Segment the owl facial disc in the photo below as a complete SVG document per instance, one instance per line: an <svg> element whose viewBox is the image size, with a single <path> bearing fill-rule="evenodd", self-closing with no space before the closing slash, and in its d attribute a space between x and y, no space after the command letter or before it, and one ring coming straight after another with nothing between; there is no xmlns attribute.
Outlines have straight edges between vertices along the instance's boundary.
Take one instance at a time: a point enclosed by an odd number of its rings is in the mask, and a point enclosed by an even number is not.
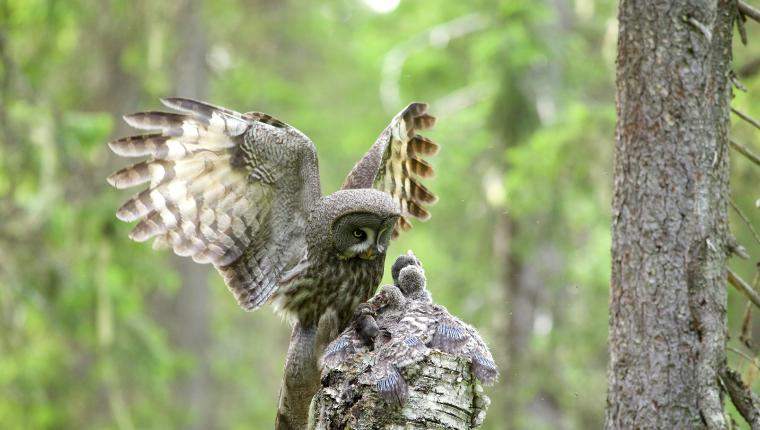
<svg viewBox="0 0 760 430"><path fill-rule="evenodd" d="M338 219L333 228L333 239L340 258L347 259L357 257L363 260L373 260L379 256L383 256L388 247L390 239L390 233L398 216L389 216L385 217L378 214L368 213L350 213Z"/></svg>

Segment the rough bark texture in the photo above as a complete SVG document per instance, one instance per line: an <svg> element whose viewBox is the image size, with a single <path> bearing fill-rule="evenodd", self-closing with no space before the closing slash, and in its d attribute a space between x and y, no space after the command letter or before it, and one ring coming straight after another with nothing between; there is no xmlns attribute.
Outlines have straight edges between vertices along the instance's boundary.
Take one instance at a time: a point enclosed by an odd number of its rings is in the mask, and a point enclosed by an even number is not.
<svg viewBox="0 0 760 430"><path fill-rule="evenodd" d="M409 386L409 396L402 407L394 407L387 404L378 396L375 385L362 376L363 366L351 366L332 372L323 381L323 387L315 396L312 406L311 427L317 430L338 429L368 430L373 429L469 429L477 427L482 423L490 400L484 394L480 384L471 372L471 365L466 359L435 351L422 361L401 371Z"/></svg>
<svg viewBox="0 0 760 430"><path fill-rule="evenodd" d="M726 428L718 376L725 363L726 262L729 233L727 223L728 169L728 140L730 84L727 78L731 59L731 33L736 7L733 0L705 1L625 0L620 3L617 72L618 121L614 179L612 269L609 331L610 353L606 429L654 428L709 429Z"/></svg>

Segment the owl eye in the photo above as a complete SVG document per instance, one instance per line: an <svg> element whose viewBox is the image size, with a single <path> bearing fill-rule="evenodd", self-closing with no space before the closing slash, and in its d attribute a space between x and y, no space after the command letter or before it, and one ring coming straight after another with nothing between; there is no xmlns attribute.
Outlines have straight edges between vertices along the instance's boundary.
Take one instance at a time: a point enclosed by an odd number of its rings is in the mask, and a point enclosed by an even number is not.
<svg viewBox="0 0 760 430"><path fill-rule="evenodd" d="M366 232L360 229L357 229L352 232L352 234L353 236L358 239L364 239L366 236Z"/></svg>

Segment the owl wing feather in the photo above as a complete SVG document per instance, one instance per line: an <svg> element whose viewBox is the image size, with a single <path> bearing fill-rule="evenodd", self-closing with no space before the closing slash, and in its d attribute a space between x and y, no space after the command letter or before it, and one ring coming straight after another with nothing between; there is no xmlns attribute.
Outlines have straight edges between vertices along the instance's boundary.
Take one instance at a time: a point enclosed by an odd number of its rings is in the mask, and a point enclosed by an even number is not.
<svg viewBox="0 0 760 430"><path fill-rule="evenodd" d="M408 397L408 385L399 370L418 362L428 355L429 350L417 336L404 336L400 337L394 337L391 341L380 347L375 363L371 370L376 382L376 387L380 396L390 404L403 404Z"/></svg>
<svg viewBox="0 0 760 430"><path fill-rule="evenodd" d="M431 347L450 354L457 354L464 345L469 339L468 335L464 327L457 321L444 315L438 322L431 341Z"/></svg>
<svg viewBox="0 0 760 430"><path fill-rule="evenodd" d="M427 113L428 104L413 102L396 115L364 157L356 164L345 180L343 189L364 188L375 188L390 194L399 205L402 214L394 228L393 237L397 237L400 231L406 231L412 228L408 217L415 217L424 221L431 217L425 206L436 202L438 198L421 183L419 179L432 177L435 171L421 156L437 154L438 145L418 133L419 131L432 128L436 118Z"/></svg>
<svg viewBox="0 0 760 430"><path fill-rule="evenodd" d="M313 144L298 131L269 115L258 113L243 114L202 102L179 98L161 99L164 105L179 113L145 112L125 116L126 122L133 127L150 133L116 140L109 143L110 148L121 157L150 157L116 172L107 179L111 185L120 189L146 184L149 185L118 208L117 217L124 221L139 221L130 234L133 240L141 242L155 237L154 247L169 246L180 256L189 256L199 263L212 263L223 276L228 287L244 309L252 310L264 303L274 290L279 277L299 260L305 248L304 230L309 200L319 196L319 182ZM279 159L274 155L286 152L273 147L294 142L312 156L303 157L297 152ZM288 218L278 217L274 208L279 208Z"/></svg>
<svg viewBox="0 0 760 430"><path fill-rule="evenodd" d="M340 336L329 344L325 350L322 360L322 364L327 371L336 369L350 357L358 351L356 350L362 348L361 342L354 330L347 330Z"/></svg>

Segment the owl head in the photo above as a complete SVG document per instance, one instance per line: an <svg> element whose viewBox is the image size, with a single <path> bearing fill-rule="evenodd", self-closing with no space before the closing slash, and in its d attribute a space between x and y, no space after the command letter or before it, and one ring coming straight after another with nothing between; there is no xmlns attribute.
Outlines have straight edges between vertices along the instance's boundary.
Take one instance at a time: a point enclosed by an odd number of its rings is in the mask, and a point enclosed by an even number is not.
<svg viewBox="0 0 760 430"><path fill-rule="evenodd" d="M331 252L340 259L353 259L372 260L384 257L390 243L392 233L400 215L399 207L389 194L372 189L351 189L339 191L328 196L320 201L310 215L307 236L308 248L318 247L327 252Z"/></svg>
<svg viewBox="0 0 760 430"><path fill-rule="evenodd" d="M375 259L379 255L384 255L390 243L391 233L398 216L381 214L370 212L354 212L342 216L333 223L332 230L332 238L336 249L341 257L347 259L356 257L367 260Z"/></svg>

